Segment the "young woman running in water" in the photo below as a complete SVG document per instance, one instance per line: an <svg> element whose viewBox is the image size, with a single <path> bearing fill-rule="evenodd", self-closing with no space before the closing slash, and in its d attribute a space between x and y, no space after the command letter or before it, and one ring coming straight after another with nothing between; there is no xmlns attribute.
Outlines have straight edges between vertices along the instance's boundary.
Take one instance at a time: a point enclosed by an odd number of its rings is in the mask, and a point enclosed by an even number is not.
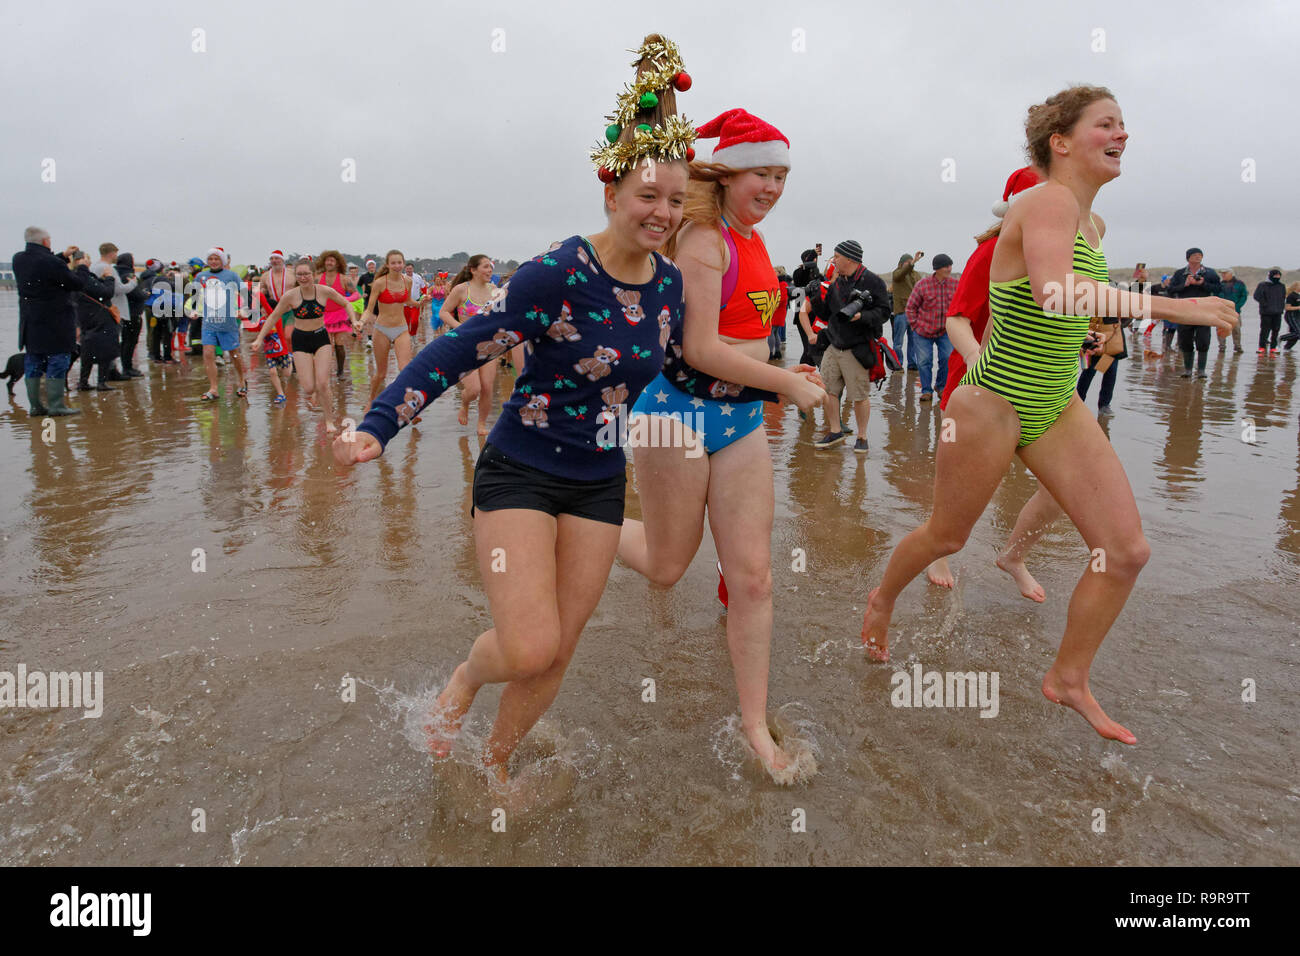
<svg viewBox="0 0 1300 956"><path fill-rule="evenodd" d="M937 558L960 550L1016 454L1075 523L1093 556L1073 594L1060 650L1041 687L1047 699L1074 708L1104 737L1133 745L1137 737L1105 714L1088 687L1091 663L1150 555L1128 479L1108 439L1075 393L1078 359L1092 314L1124 318L1150 311L1181 324L1229 327L1237 320L1231 302L1215 298L1149 300L1107 285L1108 274L1102 244L1106 226L1091 210L1097 191L1117 176L1128 136L1114 95L1102 87L1072 87L1031 108L1025 125L1031 162L1047 173L1047 183L1015 204L1006 215L990 266L991 333L976 362L951 396L947 411L954 424L954 441L938 443L933 513L926 523L906 536L893 551L880 586L870 593L861 636L872 658L888 660L888 628L897 597L908 583Z"/></svg>
<svg viewBox="0 0 1300 956"><path fill-rule="evenodd" d="M471 257L452 282L452 286L441 306L439 316L448 327L454 329L467 320L488 310L497 290L491 283L494 265L490 258L481 253ZM487 362L464 379L458 420L461 425L468 425L468 408L475 398L479 401L477 432L480 436L488 434L487 421L492 409L493 392L497 374L498 362Z"/></svg>
<svg viewBox="0 0 1300 956"><path fill-rule="evenodd" d="M686 281L687 316L680 337L659 318L669 352L664 371L641 395L630 417L656 416L673 439L656 447L635 446L634 460L644 520L624 522L618 556L656 585L667 588L680 579L700 547L706 514L728 584L727 638L739 695L743 734L768 771L783 778L789 761L768 730L766 707L772 620L770 546L774 515L773 472L763 420L763 402L787 394L805 411L819 404L826 394L812 365L786 369L769 365L767 339L779 301L779 282L757 227L782 195L789 166L789 142L776 128L737 108L700 127L701 137L722 136L710 163L693 163L685 222L672 254Z"/></svg>
<svg viewBox="0 0 1300 956"><path fill-rule="evenodd" d="M323 321L327 303L342 303L345 308L348 301L333 288L317 284L311 261L303 258L295 267L296 285L284 293L253 342L253 350L261 348L266 336L280 327L280 318L287 313L293 314L294 324L290 338L296 375L309 408L315 411L325 410L327 432L337 431L332 419L333 405L330 385L331 343Z"/></svg>
<svg viewBox="0 0 1300 956"><path fill-rule="evenodd" d="M384 265L375 276L365 311L362 316L363 325L373 321L373 351L375 370L371 380L369 402L373 402L382 390L386 379L390 349L395 353L399 374L411 360L412 340L403 311L410 299L412 290L411 281L403 275L405 263L403 254L397 250L390 250L386 256Z"/></svg>
<svg viewBox="0 0 1300 956"><path fill-rule="evenodd" d="M695 134L676 114L671 78L682 70L675 46L653 35L643 44L632 104L653 91L656 106L636 109L616 133L617 158L600 151L608 226L588 238L575 235L520 266L502 300L427 345L375 402L354 436L342 435L334 443L336 460L345 465L374 460L402 426L464 374L528 340L535 350L476 463L473 493L474 539L494 625L479 636L440 696L430 729L432 753L445 757L478 690L487 683L506 683L482 761L504 783L510 754L555 698L586 621L599 601L616 553L624 509L626 463L620 446L601 442L609 411L635 398L662 367L666 340L658 322L620 311L629 300L638 302L647 315L667 315L669 330L682 322L682 273L657 250L679 224L689 178L684 156ZM656 177L646 182L637 165L646 158L655 161ZM632 137L638 124L650 128L650 136Z"/></svg>

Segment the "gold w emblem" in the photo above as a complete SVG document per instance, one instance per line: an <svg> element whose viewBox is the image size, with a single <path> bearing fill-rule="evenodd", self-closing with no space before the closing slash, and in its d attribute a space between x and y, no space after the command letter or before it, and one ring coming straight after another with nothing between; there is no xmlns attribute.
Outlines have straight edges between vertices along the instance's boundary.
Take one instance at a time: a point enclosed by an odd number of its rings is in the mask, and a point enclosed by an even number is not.
<svg viewBox="0 0 1300 956"><path fill-rule="evenodd" d="M756 309L760 314L763 328L770 328L773 315L778 305L780 294L769 291L747 292L748 297Z"/></svg>

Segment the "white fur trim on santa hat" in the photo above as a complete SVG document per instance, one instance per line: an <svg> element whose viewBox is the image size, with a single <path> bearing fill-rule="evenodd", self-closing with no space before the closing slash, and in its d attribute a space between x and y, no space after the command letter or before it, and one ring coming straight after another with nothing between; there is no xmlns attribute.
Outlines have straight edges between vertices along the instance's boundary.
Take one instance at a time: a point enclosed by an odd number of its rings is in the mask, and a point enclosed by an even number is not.
<svg viewBox="0 0 1300 956"><path fill-rule="evenodd" d="M771 166L790 168L789 148L783 141L775 140L764 142L746 142L714 150L710 161L715 164L724 165L734 169L750 169Z"/></svg>
<svg viewBox="0 0 1300 956"><path fill-rule="evenodd" d="M214 246L208 249L205 255L205 259L216 253L224 263L229 263L229 257L221 247Z"/></svg>
<svg viewBox="0 0 1300 956"><path fill-rule="evenodd" d="M1043 186L1046 182L1041 182L1011 196L1010 201L1003 200L995 203L992 209L993 215L1000 219L1004 218L1013 203L1030 192Z"/></svg>

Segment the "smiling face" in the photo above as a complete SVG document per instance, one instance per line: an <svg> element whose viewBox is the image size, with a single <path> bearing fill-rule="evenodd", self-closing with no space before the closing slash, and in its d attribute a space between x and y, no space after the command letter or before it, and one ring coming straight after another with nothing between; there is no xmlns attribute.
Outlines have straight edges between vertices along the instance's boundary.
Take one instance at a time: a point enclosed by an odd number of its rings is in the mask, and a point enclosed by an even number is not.
<svg viewBox="0 0 1300 956"><path fill-rule="evenodd" d="M207 256L206 262L209 269L215 272L220 271L224 268L224 260L220 255L215 252Z"/></svg>
<svg viewBox="0 0 1300 956"><path fill-rule="evenodd" d="M648 252L659 249L681 223L690 171L683 161L656 164L649 182L639 170L630 171L618 183L605 186L606 207L611 230L627 241Z"/></svg>
<svg viewBox="0 0 1300 956"><path fill-rule="evenodd" d="M272 269L278 272L284 268L285 263L283 257L274 255L269 258L269 264Z"/></svg>
<svg viewBox="0 0 1300 956"><path fill-rule="evenodd" d="M406 267L404 257L400 254L392 254L387 257L386 262L386 266L390 273L401 274Z"/></svg>
<svg viewBox="0 0 1300 956"><path fill-rule="evenodd" d="M1120 176L1122 155L1128 138L1119 106L1113 99L1100 99L1088 105L1068 135L1055 134L1050 138L1054 164L1064 161L1069 162L1089 179L1103 184Z"/></svg>
<svg viewBox="0 0 1300 956"><path fill-rule="evenodd" d="M726 189L725 208L741 223L752 226L762 221L779 199L783 192L788 171L785 167L759 167L721 178L721 183Z"/></svg>
<svg viewBox="0 0 1300 956"><path fill-rule="evenodd" d="M494 265L491 260L486 258L473 268L472 272L475 279L482 282L490 282L492 276L494 271Z"/></svg>
<svg viewBox="0 0 1300 956"><path fill-rule="evenodd" d="M305 263L301 263L295 267L295 279L299 287L305 290L310 289L315 283L315 277L311 266Z"/></svg>
<svg viewBox="0 0 1300 956"><path fill-rule="evenodd" d="M341 271L342 265L336 257L330 255L323 258L321 264L322 270L326 272L336 272Z"/></svg>

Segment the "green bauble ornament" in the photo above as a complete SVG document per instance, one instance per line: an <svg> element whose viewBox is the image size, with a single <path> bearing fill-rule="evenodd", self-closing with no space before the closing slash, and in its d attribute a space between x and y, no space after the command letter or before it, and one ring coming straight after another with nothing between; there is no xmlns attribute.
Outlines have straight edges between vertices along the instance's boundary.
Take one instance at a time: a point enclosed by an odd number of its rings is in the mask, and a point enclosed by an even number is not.
<svg viewBox="0 0 1300 956"><path fill-rule="evenodd" d="M638 131L651 132L654 130L649 124L639 124L636 128Z"/></svg>
<svg viewBox="0 0 1300 956"><path fill-rule="evenodd" d="M657 96L654 92L647 91L640 96L639 105L640 109L654 109L658 104L659 100Z"/></svg>
<svg viewBox="0 0 1300 956"><path fill-rule="evenodd" d="M606 128L605 133L608 142L612 144L617 141L621 133L621 127L616 124L611 124Z"/></svg>

